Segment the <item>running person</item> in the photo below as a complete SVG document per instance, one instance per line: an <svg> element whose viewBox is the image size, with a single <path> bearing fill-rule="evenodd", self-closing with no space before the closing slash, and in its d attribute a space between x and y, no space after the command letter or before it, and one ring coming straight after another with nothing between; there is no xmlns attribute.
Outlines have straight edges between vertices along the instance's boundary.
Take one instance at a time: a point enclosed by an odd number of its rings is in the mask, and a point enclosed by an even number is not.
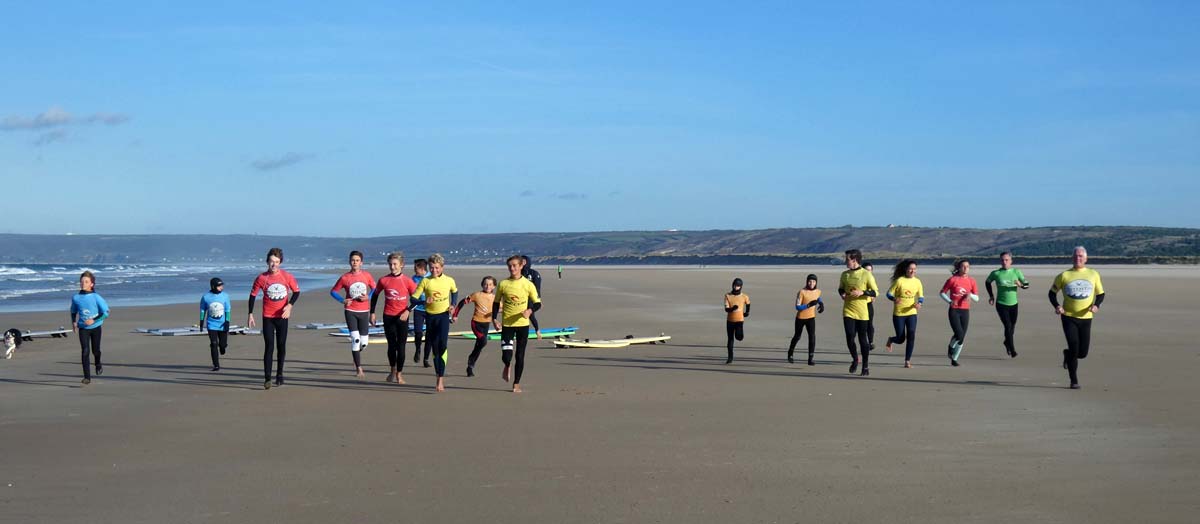
<svg viewBox="0 0 1200 524"><path fill-rule="evenodd" d="M446 368L451 305L457 302L457 287L453 278L444 274L444 257L436 252L428 258L430 275L419 282L410 297L415 300L424 295L427 320L426 354L433 353L435 370L437 377L435 391L444 392L444 376ZM417 302L411 302L414 306Z"/></svg>
<svg viewBox="0 0 1200 524"><path fill-rule="evenodd" d="M989 305L994 305L1004 328L1004 344L1007 353L1012 359L1017 356L1014 343L1014 333L1018 315L1018 289L1029 289L1029 283L1021 271L1012 267L1012 254L1006 251L1000 254L1001 267L991 272L985 280L985 288L989 296ZM996 282L996 292L994 295L992 287L992 282Z"/></svg>
<svg viewBox="0 0 1200 524"><path fill-rule="evenodd" d="M816 313L824 313L825 306L821 298L821 291L817 288L818 280L816 274L808 274L805 287L798 292L795 306L797 313L794 325L794 334L790 342L787 359L789 363L794 363L793 356L796 345L805 329L808 333L808 366L814 366Z"/></svg>
<svg viewBox="0 0 1200 524"><path fill-rule="evenodd" d="M361 361L361 351L369 345L370 317L370 301L373 297L376 283L371 274L361 269L363 260L363 254L356 250L349 254L350 271L342 275L334 284L329 293L336 300L344 305L344 317L347 324L352 357L358 379L366 376ZM342 290L346 293L345 298L341 294Z"/></svg>
<svg viewBox="0 0 1200 524"><path fill-rule="evenodd" d="M412 279L403 273L404 263L404 255L400 252L393 252L388 257L390 273L380 278L375 293L371 296L370 319L373 326L376 322L375 312L379 296L384 296L384 308L383 325L388 346L388 357L390 372L386 380L400 384L406 383L402 377L408 333L409 297L416 287Z"/></svg>
<svg viewBox="0 0 1200 524"><path fill-rule="evenodd" d="M423 341L425 337L425 328L427 317L425 302L425 296L421 295L413 300L410 307L412 311L414 344L414 364L422 362L421 357ZM418 286L422 280L428 276L428 262L424 259L415 259L414 264L412 281ZM430 349L426 344L424 352L423 367L430 368Z"/></svg>
<svg viewBox="0 0 1200 524"><path fill-rule="evenodd" d="M264 340L264 389L270 389L273 354L278 350L275 385L279 386L283 384L283 371L286 354L286 345L288 322L294 305L299 299L300 289L294 277L280 268L283 260L283 251L278 247L269 249L266 260L268 270L256 277L249 295L247 327L255 328L254 307L257 296L260 292L264 295L262 319L262 332ZM289 290L291 294L290 300L288 296Z"/></svg>
<svg viewBox="0 0 1200 524"><path fill-rule="evenodd" d="M1074 249L1073 257L1074 263L1072 269L1060 273L1055 279L1049 291L1049 300L1060 317L1068 348L1063 350L1064 359L1063 364L1068 371L1071 389L1080 389L1078 378L1078 361L1087 357L1090 349L1090 335L1092 320L1104 300L1105 294L1099 273L1085 266L1088 258L1085 247L1079 246ZM1060 305L1057 298L1059 290L1064 294L1064 302Z"/></svg>
<svg viewBox="0 0 1200 524"><path fill-rule="evenodd" d="M923 304L924 298L922 282L916 277L917 267L916 260L906 259L899 262L895 267L891 278L892 284L886 296L895 303L892 316L895 336L887 338L886 351L891 352L894 344L906 344L904 368L912 368L911 363L915 342L917 323L917 315Z"/></svg>
<svg viewBox="0 0 1200 524"><path fill-rule="evenodd" d="M523 259L518 255L512 255L506 261L510 277L501 282L495 293L496 299L492 308L492 324L501 330L502 359L505 365L501 376L507 382L510 375L510 364L515 353L515 369L512 375L513 381L512 393L522 393L520 383L524 369L526 349L532 315L541 308L541 302L536 286L522 275Z"/></svg>
<svg viewBox="0 0 1200 524"><path fill-rule="evenodd" d="M869 346L871 350L875 349L874 341L875 331L875 327L874 320L875 316L874 303L876 297L868 297L867 304L868 317L867 334ZM861 265L865 270L873 275L873 264L870 262L865 262Z"/></svg>
<svg viewBox="0 0 1200 524"><path fill-rule="evenodd" d="M869 317L869 299L878 295L878 287L872 274L861 266L862 254L858 249L846 250L844 259L847 270L840 274L838 293L844 301L843 310L843 322L847 346L853 360L848 372L852 374L858 370L860 356L855 344L856 338L861 348L862 376L869 376L869 360L870 344L868 336Z"/></svg>
<svg viewBox="0 0 1200 524"><path fill-rule="evenodd" d="M207 328L210 348L210 354L213 366L211 371L220 371L219 355L224 355L227 349L230 324L228 320L229 316L232 312L231 302L228 294L224 292L223 281L215 277L210 280L210 291L202 296L200 303L200 323L201 331Z"/></svg>
<svg viewBox="0 0 1200 524"><path fill-rule="evenodd" d="M456 320L462 308L469 302L473 304L474 308L471 323L472 331L476 338L474 347L468 359L466 374L469 378L474 376L474 366L487 343L491 324L493 304L496 300L496 279L491 276L485 276L481 282L481 290L473 293L459 302L455 307L452 314L452 319Z"/></svg>
<svg viewBox="0 0 1200 524"><path fill-rule="evenodd" d="M744 322L750 313L750 297L742 292L743 282L741 278L735 278L732 283L730 292L724 296L724 309L727 314L726 328L727 336L727 364L733 363L734 341L742 341L744 337Z"/></svg>
<svg viewBox="0 0 1200 524"><path fill-rule="evenodd" d="M953 334L949 342L947 355L951 362L952 366L959 366L959 357L963 348L970 320L969 309L971 302L978 302L979 298L976 281L968 275L970 267L970 260L960 259L955 261L952 275L944 284L939 296L950 305L948 312L949 321Z"/></svg>
<svg viewBox="0 0 1200 524"><path fill-rule="evenodd" d="M72 330L78 333L81 348L83 375L82 384L86 385L91 383L91 365L93 356L96 375L102 375L101 350L102 325L109 315L110 310L105 300L95 290L95 277L91 271L83 271L79 278L80 291L72 297L70 311L72 326Z"/></svg>
<svg viewBox="0 0 1200 524"><path fill-rule="evenodd" d="M532 268L531 261L527 255L520 255L523 262L522 275L534 284L539 297L542 295L542 278L539 272ZM539 324L535 314L530 315L530 321L539 341L542 337Z"/></svg>

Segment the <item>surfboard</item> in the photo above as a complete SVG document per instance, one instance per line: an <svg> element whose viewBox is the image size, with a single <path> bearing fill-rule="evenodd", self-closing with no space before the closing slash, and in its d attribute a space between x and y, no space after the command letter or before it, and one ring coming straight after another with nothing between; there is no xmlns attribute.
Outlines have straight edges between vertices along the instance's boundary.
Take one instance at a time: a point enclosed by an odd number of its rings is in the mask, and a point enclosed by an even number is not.
<svg viewBox="0 0 1200 524"><path fill-rule="evenodd" d="M453 331L448 333L450 337L459 337L471 335L472 340L474 337L471 331ZM385 331L381 328L371 328L368 333L370 336L385 336ZM344 329L336 333L329 333L330 336L346 338L350 336L347 330ZM410 341L413 339L410 335Z"/></svg>
<svg viewBox="0 0 1200 524"><path fill-rule="evenodd" d="M309 323L296 325L297 329L312 330L344 329L345 329L345 322L341 323Z"/></svg>
<svg viewBox="0 0 1200 524"><path fill-rule="evenodd" d="M162 332L172 332L195 331L199 330L199 326L188 326L186 327L160 328L136 328L131 332L137 333L148 334Z"/></svg>
<svg viewBox="0 0 1200 524"><path fill-rule="evenodd" d="M23 341L31 341L35 338L61 338L69 336L71 331L60 326L58 330L26 331L22 332L21 337Z"/></svg>
<svg viewBox="0 0 1200 524"><path fill-rule="evenodd" d="M623 340L612 340L596 341L584 340L565 339L554 341L555 346L561 348L619 348L628 347L630 343Z"/></svg>
<svg viewBox="0 0 1200 524"><path fill-rule="evenodd" d="M207 336L208 331L202 331L198 329L184 330L176 330L154 331L147 333L147 334L155 336ZM233 335L242 334L248 330L248 328L234 325L230 327L229 334Z"/></svg>
<svg viewBox="0 0 1200 524"><path fill-rule="evenodd" d="M543 338L565 338L573 335L577 332L578 326L567 326L569 327L549 328L542 329L542 334ZM488 340L501 340L501 331L489 331ZM473 332L465 332L462 336L462 338L473 340L477 338ZM531 339L537 335L535 331L531 326L529 329L529 335Z"/></svg>
<svg viewBox="0 0 1200 524"><path fill-rule="evenodd" d="M664 334L658 336L644 337L638 337L628 336L624 339L602 340L592 340L588 339L578 340L555 340L556 347L602 348L615 348L626 347L630 345L643 344L655 344L664 343L672 338Z"/></svg>

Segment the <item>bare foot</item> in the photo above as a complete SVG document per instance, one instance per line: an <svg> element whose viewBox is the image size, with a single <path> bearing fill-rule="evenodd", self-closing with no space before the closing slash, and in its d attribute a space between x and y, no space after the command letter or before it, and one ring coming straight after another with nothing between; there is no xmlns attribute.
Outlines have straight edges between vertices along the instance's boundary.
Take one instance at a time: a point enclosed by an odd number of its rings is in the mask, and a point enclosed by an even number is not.
<svg viewBox="0 0 1200 524"><path fill-rule="evenodd" d="M522 393L522 390L520 385L518 384L514 384L513 387L512 392L515 393Z"/></svg>
<svg viewBox="0 0 1200 524"><path fill-rule="evenodd" d="M356 377L361 378L365 378L365 374L362 368L358 366L356 373Z"/></svg>
<svg viewBox="0 0 1200 524"><path fill-rule="evenodd" d="M886 351L890 353L891 352L893 351L893 345L891 339L890 341L890 338L885 347Z"/></svg>
<svg viewBox="0 0 1200 524"><path fill-rule="evenodd" d="M536 337L539 341L540 340L543 338L542 334L540 330L536 331Z"/></svg>
<svg viewBox="0 0 1200 524"><path fill-rule="evenodd" d="M443 392L445 391L444 382L444 378L442 377L438 377L437 380L435 390L438 392Z"/></svg>
<svg viewBox="0 0 1200 524"><path fill-rule="evenodd" d="M397 372L396 377L396 383L399 384L406 384L402 376L399 372Z"/></svg>
<svg viewBox="0 0 1200 524"><path fill-rule="evenodd" d="M912 368L912 366L910 362L908 361L906 361L904 365L905 368Z"/></svg>
<svg viewBox="0 0 1200 524"><path fill-rule="evenodd" d="M507 383L510 379L510 367L506 365L503 369L502 374L502 379Z"/></svg>

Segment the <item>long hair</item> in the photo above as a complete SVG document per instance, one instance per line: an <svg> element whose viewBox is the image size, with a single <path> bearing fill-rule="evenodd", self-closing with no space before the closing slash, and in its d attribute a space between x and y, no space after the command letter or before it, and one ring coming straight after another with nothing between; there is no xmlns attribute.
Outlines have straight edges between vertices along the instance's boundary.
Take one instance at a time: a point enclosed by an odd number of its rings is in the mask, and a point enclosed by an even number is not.
<svg viewBox="0 0 1200 524"><path fill-rule="evenodd" d="M962 275L961 274L963 264L971 262L967 258L961 258L963 259L958 259L954 261L952 274L956 276Z"/></svg>
<svg viewBox="0 0 1200 524"><path fill-rule="evenodd" d="M918 263L913 259L903 259L893 267L894 269L890 280L894 282L900 278L906 276L908 266Z"/></svg>

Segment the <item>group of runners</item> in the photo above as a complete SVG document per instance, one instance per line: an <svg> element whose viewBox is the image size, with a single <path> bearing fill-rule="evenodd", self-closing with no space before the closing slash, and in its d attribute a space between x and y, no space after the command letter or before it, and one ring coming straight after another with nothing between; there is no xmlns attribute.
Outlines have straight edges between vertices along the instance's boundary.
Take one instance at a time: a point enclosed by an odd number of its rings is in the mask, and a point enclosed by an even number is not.
<svg viewBox="0 0 1200 524"><path fill-rule="evenodd" d="M437 391L443 391L450 326L467 305L472 305L471 331L476 341L468 358L466 372L470 378L493 330L500 332L504 381L512 381L512 392L520 392L530 329L541 338L535 313L541 308L541 277L527 257L515 254L506 260L509 278L483 277L480 290L459 301L456 281L445 272L445 258L437 253L414 262L412 277L404 274L404 253L396 252L387 257L389 273L377 281L363 268L363 253L353 250L348 257L350 270L337 279L329 294L342 304L356 377L365 378L360 352L369 345L370 328L376 324L379 298L383 297L383 327L390 370L385 380L402 385L410 320L414 339L413 360L428 366L433 359ZM1071 389L1079 389L1078 365L1089 354L1091 321L1105 299L1100 274L1087 266L1087 249L1076 247L1073 267L1055 277L1047 297L1061 321L1068 348L1063 349L1063 367L1068 371ZM262 315L264 389L283 385L288 322L301 291L294 276L282 269L283 251L272 247L266 255L267 270L255 277L249 296L247 326L256 327L254 311L258 296L263 295ZM874 303L880 292L870 263L863 261L860 249L845 251L845 269L839 278L838 294L843 300L842 319L851 362L848 372L869 376L869 356L874 347ZM904 368L911 368L919 313L925 300L916 260L904 259L894 266L886 296L893 304L893 336L888 337L885 348L890 353L895 345L905 344ZM84 384L104 372L101 360L102 325L109 314L109 306L95 290L95 276L88 270L79 276L80 291L72 297L70 311L73 330L79 332ZM969 327L971 304L981 299L967 259L955 261L952 274L943 285L938 296L949 304L948 318L952 334L947 345L947 359L958 367ZM1000 267L989 274L984 286L1004 328L1005 353L1015 359L1014 333L1018 316L1018 290L1030 288L1028 279L1013 266L1010 252L1000 255ZM210 289L200 300L200 328L208 332L212 371L220 371L220 355L226 354L232 305L221 278L211 278ZM807 331L808 365L815 365L815 318L826 310L816 275L810 274L796 298L795 330L787 352L788 363L794 362L794 348ZM744 340L744 321L750 316L751 301L738 277L725 297L728 364L734 361L734 342Z"/></svg>
<svg viewBox="0 0 1200 524"><path fill-rule="evenodd" d="M1091 322L1104 300L1104 289L1098 272L1086 266L1087 250L1081 246L1074 249L1072 268L1057 275L1048 291L1048 300L1060 318L1067 346L1063 351L1063 367L1068 371L1071 389L1079 389L1078 364L1089 354ZM847 347L852 360L848 372L869 376L869 354L875 348L874 303L881 291L875 279L871 263L863 261L861 250L854 249L844 252L845 271L841 274L837 291L843 302L842 315ZM892 321L895 335L888 337L885 348L890 353L895 345L905 344L904 368L911 368L916 336L918 314L924 304L924 287L917 275L918 263L910 258L895 264L885 296L893 303ZM971 304L980 301L977 282L970 274L971 262L961 258L954 263L952 273L940 290L939 297L949 304L948 319L952 334L947 345L947 356L952 366L959 366L969 326ZM1011 252L1000 254L1000 267L989 274L985 281L989 305L994 306L1003 327L1005 352L1012 358L1017 357L1014 335L1018 317L1018 291L1029 288L1029 282L1020 270L1013 267ZM794 333L788 348L787 361L794 364L795 346L807 331L808 365L814 365L816 315L824 312L825 306L816 275L810 274L796 297L796 313ZM734 361L734 343L744 339L744 322L750 311L750 298L743 290L743 280L734 278L731 291L724 297L727 339L727 365Z"/></svg>

